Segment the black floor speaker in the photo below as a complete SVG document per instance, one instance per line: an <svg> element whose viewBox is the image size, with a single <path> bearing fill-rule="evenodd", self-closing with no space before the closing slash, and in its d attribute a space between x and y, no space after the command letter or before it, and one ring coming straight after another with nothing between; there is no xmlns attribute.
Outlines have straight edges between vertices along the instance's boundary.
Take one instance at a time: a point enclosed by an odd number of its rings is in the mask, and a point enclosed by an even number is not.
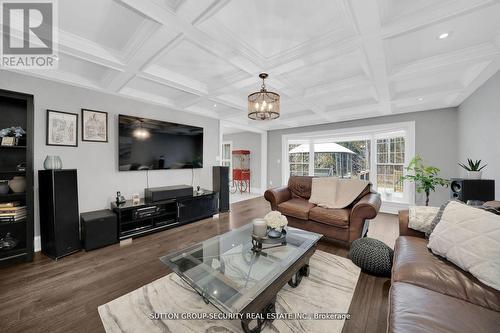
<svg viewBox="0 0 500 333"><path fill-rule="evenodd" d="M81 215L81 237L84 249L88 251L114 244L118 242L118 234L117 215L110 210L100 210L91 212L83 213Z"/></svg>
<svg viewBox="0 0 500 333"><path fill-rule="evenodd" d="M213 166L213 190L219 194L219 212L228 212L230 208L229 191L229 167L225 166Z"/></svg>
<svg viewBox="0 0 500 333"><path fill-rule="evenodd" d="M484 180L462 179L451 179L450 189L451 191L451 198L459 200L466 203L468 200L489 201L495 200L495 180Z"/></svg>
<svg viewBox="0 0 500 333"><path fill-rule="evenodd" d="M77 179L77 170L38 170L39 192L40 227L41 239L41 248L43 253L52 258L56 259L77 251L81 249L79 225L79 213Z"/></svg>

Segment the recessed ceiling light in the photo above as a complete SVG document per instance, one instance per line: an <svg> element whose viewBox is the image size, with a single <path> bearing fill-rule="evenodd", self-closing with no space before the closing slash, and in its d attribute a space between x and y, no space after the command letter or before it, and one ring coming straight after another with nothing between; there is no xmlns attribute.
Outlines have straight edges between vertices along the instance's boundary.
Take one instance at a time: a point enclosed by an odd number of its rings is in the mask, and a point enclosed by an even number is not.
<svg viewBox="0 0 500 333"><path fill-rule="evenodd" d="M217 104L214 104L213 107L217 107Z"/></svg>
<svg viewBox="0 0 500 333"><path fill-rule="evenodd" d="M421 97L417 99L419 100L417 101L423 101L425 99Z"/></svg>
<svg viewBox="0 0 500 333"><path fill-rule="evenodd" d="M448 32L443 32L445 33L441 33L438 37L439 40L440 38L440 40L448 38L450 35L450 33Z"/></svg>

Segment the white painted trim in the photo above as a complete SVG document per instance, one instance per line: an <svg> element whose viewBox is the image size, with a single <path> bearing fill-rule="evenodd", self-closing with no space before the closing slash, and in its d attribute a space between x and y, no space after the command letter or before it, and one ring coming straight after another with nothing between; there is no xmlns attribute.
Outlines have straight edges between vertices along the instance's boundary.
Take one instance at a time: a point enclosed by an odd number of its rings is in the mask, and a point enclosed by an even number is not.
<svg viewBox="0 0 500 333"><path fill-rule="evenodd" d="M222 128L223 127L227 127L232 128L241 129L242 132L249 132L258 133L260 134L267 133L267 130L251 127L250 126L245 124L241 124L225 120L220 120Z"/></svg>
<svg viewBox="0 0 500 333"><path fill-rule="evenodd" d="M401 122L346 128L328 130L311 132L305 132L282 135L282 158L281 162L282 174L282 186L288 183L288 171L289 167L287 145L289 140L310 140L319 139L324 137L334 141L347 139L351 140L355 140L363 138L376 138L379 136L383 136L389 132L405 131L407 139L405 143L405 159L404 163L406 166L415 155L415 121L409 121L407 122ZM405 181L405 187L408 191L406 194L409 204L415 204L415 188L413 183ZM371 144L371 150L370 165L374 168L376 164L375 155L376 157L376 147L372 139ZM375 188L377 188L376 178L371 180Z"/></svg>
<svg viewBox="0 0 500 333"><path fill-rule="evenodd" d="M35 236L34 239L34 251L36 252L40 252L41 250L41 237L39 236Z"/></svg>
<svg viewBox="0 0 500 333"><path fill-rule="evenodd" d="M218 125L219 134L218 143L219 151L218 156L216 159L216 160L221 166L222 156L222 150L223 134L223 130L222 121L219 120Z"/></svg>
<svg viewBox="0 0 500 333"><path fill-rule="evenodd" d="M265 132L261 134L261 180L260 185L261 183L261 190L260 188L258 194L263 194L265 190L268 186L267 185L267 150L268 146L267 141L268 139L267 132Z"/></svg>
<svg viewBox="0 0 500 333"><path fill-rule="evenodd" d="M266 191L261 188L251 188L251 192L249 193L254 194L264 195L262 194Z"/></svg>
<svg viewBox="0 0 500 333"><path fill-rule="evenodd" d="M225 144L229 144L229 155L230 153L229 160L229 179L232 180L233 167L232 162L232 158L233 142L229 140L229 141L222 141L220 145L220 152L219 165L223 166L222 165L224 159L223 156L223 148L222 148ZM221 140L224 140L223 139L223 132L221 136L222 138Z"/></svg>
<svg viewBox="0 0 500 333"><path fill-rule="evenodd" d="M500 39L497 35L482 43L465 48L401 64L392 69L386 64L385 40L401 36L431 24L440 24L452 17L457 17L498 4L496 0L467 0L445 1L429 9L386 16L391 2L344 0L338 2L343 24L332 30L325 31L300 44L268 57L258 52L243 39L217 19L210 21L211 31L205 31L200 23L206 21L232 1L218 0L205 4L197 17L189 18L177 10L185 1L173 7L162 1L116 0L118 4L142 16L144 20L121 50L111 49L105 44L59 29L59 52L103 68L102 78L91 78L75 69L52 71L14 71L18 73L87 88L114 95L118 94L156 105L166 105L179 111L204 115L212 118L238 121L241 125L270 130L337 121L352 120L395 112L402 113L457 106L499 69ZM245 120L245 104L240 101L228 102L223 96L256 83L255 75L264 69L273 74L272 85L294 104L311 111L313 115L283 119L276 123L253 123ZM210 84L159 66L156 61L185 41L192 43L239 70L222 76L223 84ZM331 59L343 59L347 57L357 59L363 74L306 87L297 87L286 75L304 66L315 66ZM411 79L425 72L430 82L444 70L448 71L450 65L465 67L470 63L476 66L453 81L458 86L450 91L444 85L433 89L413 89L411 93L426 99L424 103L410 96L390 96L391 84L395 76ZM127 85L135 76L196 95L195 99L184 102L184 96L172 101L167 97L136 90ZM368 87L372 87L371 98L353 103L332 105L316 102L314 96L352 88L362 92ZM244 111L230 116L220 116L212 110L189 107L205 99ZM304 61L304 54L315 54L308 62Z"/></svg>
<svg viewBox="0 0 500 333"><path fill-rule="evenodd" d="M287 139L301 139L305 137L310 138L314 138L319 137L328 136L334 140L340 137L344 138L347 137L352 137L358 135L360 136L364 134L377 134L377 132L383 132L400 130L403 128L408 127L415 126L415 121L409 121L405 122L400 122L372 125L354 127L350 127L335 129L319 131L307 132L299 132L291 134L286 134L282 136Z"/></svg>
<svg viewBox="0 0 500 333"><path fill-rule="evenodd" d="M222 142L233 142L229 141L223 141L223 128L225 127L236 128L240 129L244 132L250 132L260 134L261 142L261 171L260 188L258 188L258 194L263 194L268 187L267 182L267 143L268 139L267 132L268 131L255 128L244 126L246 125L237 124L230 122L226 120L221 120L219 125L220 133L220 142L219 146L220 154L220 160L222 160ZM257 191L252 190L252 194Z"/></svg>
<svg viewBox="0 0 500 333"><path fill-rule="evenodd" d="M404 203L391 202L383 201L379 212L393 214L398 214L399 210L405 210L409 209L410 204Z"/></svg>

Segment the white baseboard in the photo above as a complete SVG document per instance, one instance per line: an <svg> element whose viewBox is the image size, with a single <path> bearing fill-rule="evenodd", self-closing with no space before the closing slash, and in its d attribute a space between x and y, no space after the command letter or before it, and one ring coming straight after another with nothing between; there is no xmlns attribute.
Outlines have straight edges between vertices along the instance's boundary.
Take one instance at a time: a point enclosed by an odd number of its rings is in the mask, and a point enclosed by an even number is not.
<svg viewBox="0 0 500 333"><path fill-rule="evenodd" d="M405 210L409 208L409 204L407 203L402 203L392 202L382 201L382 206L381 204L380 212L384 213L393 214L398 214L399 210Z"/></svg>
<svg viewBox="0 0 500 333"><path fill-rule="evenodd" d="M261 188L251 188L251 193L256 194L261 194L259 195L263 194L263 192Z"/></svg>
<svg viewBox="0 0 500 333"><path fill-rule="evenodd" d="M37 252L41 251L41 237L39 236L35 236L34 239L34 251Z"/></svg>

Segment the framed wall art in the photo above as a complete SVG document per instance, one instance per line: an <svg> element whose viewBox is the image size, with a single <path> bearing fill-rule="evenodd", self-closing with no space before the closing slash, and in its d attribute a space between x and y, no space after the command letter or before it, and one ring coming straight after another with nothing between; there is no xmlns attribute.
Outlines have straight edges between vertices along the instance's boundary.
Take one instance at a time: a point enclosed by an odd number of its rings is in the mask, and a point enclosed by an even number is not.
<svg viewBox="0 0 500 333"><path fill-rule="evenodd" d="M108 142L108 113L106 112L92 110L86 109L81 109L82 115L82 141L99 142Z"/></svg>
<svg viewBox="0 0 500 333"><path fill-rule="evenodd" d="M78 114L64 112L52 110L47 110L46 133L46 144L50 146L63 146L78 147Z"/></svg>

